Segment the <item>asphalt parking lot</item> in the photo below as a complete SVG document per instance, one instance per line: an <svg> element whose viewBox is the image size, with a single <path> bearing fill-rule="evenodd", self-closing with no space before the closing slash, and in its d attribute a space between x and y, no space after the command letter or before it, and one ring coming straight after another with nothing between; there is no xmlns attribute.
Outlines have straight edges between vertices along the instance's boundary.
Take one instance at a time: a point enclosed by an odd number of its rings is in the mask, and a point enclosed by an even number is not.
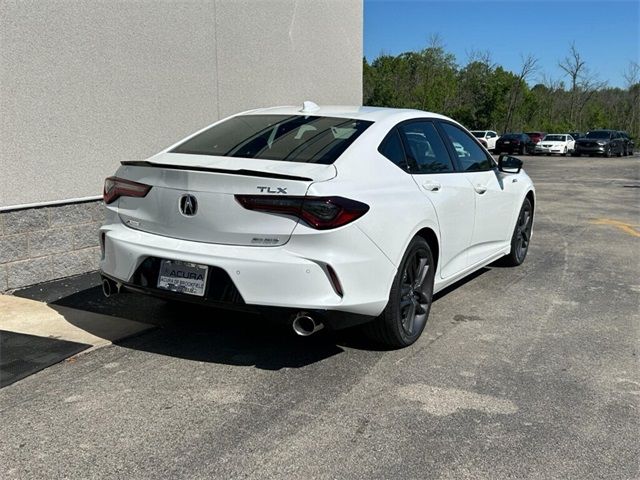
<svg viewBox="0 0 640 480"><path fill-rule="evenodd" d="M640 368L638 352L640 331L640 156L621 158L522 157L538 191L533 241L525 264L515 269L490 267L437 297L423 337L412 347L396 351L373 350L356 332L324 333L305 339L296 337L286 328L266 324L259 317L190 307L169 307L159 300L131 295L103 300L94 276L23 295L45 296L51 302L158 325L157 329L65 361L0 390L3 432L0 438L0 460L4 478L434 478L443 479L514 478L602 478L631 479L640 478Z"/></svg>

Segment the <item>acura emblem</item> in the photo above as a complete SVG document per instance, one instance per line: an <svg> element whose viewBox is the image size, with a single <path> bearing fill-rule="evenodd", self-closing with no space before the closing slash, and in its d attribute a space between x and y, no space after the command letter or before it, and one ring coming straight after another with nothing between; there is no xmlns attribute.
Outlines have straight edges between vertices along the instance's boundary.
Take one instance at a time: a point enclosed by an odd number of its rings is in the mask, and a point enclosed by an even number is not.
<svg viewBox="0 0 640 480"><path fill-rule="evenodd" d="M179 207L182 214L186 216L194 216L197 212L198 206L196 198L193 195L187 194L180 197Z"/></svg>

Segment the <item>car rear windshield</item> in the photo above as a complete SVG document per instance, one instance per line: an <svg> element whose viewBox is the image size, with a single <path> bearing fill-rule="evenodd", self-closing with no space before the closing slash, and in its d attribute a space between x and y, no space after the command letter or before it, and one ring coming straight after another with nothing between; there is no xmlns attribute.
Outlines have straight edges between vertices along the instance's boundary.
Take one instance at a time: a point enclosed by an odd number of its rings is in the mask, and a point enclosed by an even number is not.
<svg viewBox="0 0 640 480"><path fill-rule="evenodd" d="M610 137L610 132L608 131L591 131L586 134L586 138L605 139L609 139Z"/></svg>
<svg viewBox="0 0 640 480"><path fill-rule="evenodd" d="M520 139L522 135L518 134L506 134L502 136L501 139L508 139L506 140L513 139Z"/></svg>
<svg viewBox="0 0 640 480"><path fill-rule="evenodd" d="M332 164L373 122L345 118L293 115L240 115L222 122L198 134L172 150L177 153L248 158L309 163Z"/></svg>

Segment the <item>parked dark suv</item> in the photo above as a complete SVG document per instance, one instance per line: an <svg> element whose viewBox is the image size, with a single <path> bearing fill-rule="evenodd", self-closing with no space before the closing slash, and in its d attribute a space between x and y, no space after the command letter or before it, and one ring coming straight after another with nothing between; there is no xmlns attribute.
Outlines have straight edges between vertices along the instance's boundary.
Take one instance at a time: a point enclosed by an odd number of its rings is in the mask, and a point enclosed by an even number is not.
<svg viewBox="0 0 640 480"><path fill-rule="evenodd" d="M620 131L619 133L623 139L624 143L623 150L623 155L633 155L635 144L634 142L628 134L628 133L624 131Z"/></svg>
<svg viewBox="0 0 640 480"><path fill-rule="evenodd" d="M580 156L584 154L592 155L601 155L609 158L613 155L622 156L624 152L624 140L618 131L602 129L604 130L596 130L588 132L584 137L577 140L575 144L573 155Z"/></svg>
<svg viewBox="0 0 640 480"><path fill-rule="evenodd" d="M502 152L523 154L528 153L533 155L535 152L535 144L527 134L523 133L509 133L501 136L496 142L494 153L499 154Z"/></svg>

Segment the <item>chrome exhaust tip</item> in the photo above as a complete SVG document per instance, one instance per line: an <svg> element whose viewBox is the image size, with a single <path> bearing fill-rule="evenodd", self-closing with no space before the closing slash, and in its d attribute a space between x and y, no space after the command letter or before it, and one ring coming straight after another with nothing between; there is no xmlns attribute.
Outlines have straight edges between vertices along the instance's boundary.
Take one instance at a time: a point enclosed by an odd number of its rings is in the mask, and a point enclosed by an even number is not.
<svg viewBox="0 0 640 480"><path fill-rule="evenodd" d="M304 337L309 336L323 329L325 325L321 322L318 322L306 312L298 312L294 317L292 324L293 329L296 334Z"/></svg>
<svg viewBox="0 0 640 480"><path fill-rule="evenodd" d="M105 277L102 281L102 291L105 298L109 298L112 294L111 282L107 279Z"/></svg>
<svg viewBox="0 0 640 480"><path fill-rule="evenodd" d="M102 283L102 290L104 297L108 298L115 294L120 293L121 284L115 282L103 276Z"/></svg>

